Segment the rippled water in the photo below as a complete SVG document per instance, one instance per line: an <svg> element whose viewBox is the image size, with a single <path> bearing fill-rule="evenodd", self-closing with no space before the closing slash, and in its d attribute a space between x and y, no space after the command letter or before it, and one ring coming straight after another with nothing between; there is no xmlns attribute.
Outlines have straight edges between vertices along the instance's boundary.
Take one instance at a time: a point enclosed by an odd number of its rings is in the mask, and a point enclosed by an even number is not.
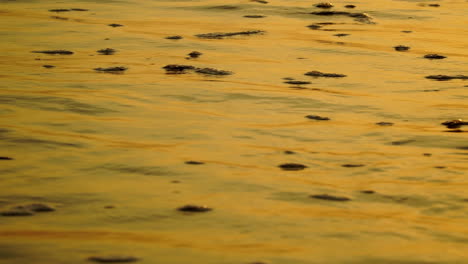
<svg viewBox="0 0 468 264"><path fill-rule="evenodd" d="M294 0L248 1L190 0L168 1L123 0L91 1L54 1L0 0L0 120L0 212L0 263L87 263L89 257L114 255L139 257L139 263L351 263L468 263L468 204L467 181L468 137L463 126L453 130L440 124L444 121L467 118L468 82L458 79L440 81L424 78L430 75L468 75L468 2L464 0L426 1L335 1L331 10L349 12L331 16L310 14L326 10L314 7L315 2ZM182 74L169 74L162 68L170 63L229 71L231 75L220 76L201 74L192 69ZM4 216L8 213L33 202L55 207L54 212L38 212L28 216ZM261 30L261 34L239 35L218 39L198 38L196 34L237 32ZM187 204L204 205L214 210L202 213L185 213L176 209ZM310 77L303 74L311 71L344 74L343 78ZM92 69L120 66L129 68L121 74L98 72ZM31 51L70 50L72 55L35 54ZM304 170L282 170L279 165L289 163L306 165ZM100 55L96 50L114 48L115 55ZM447 56L440 60L423 58L429 53ZM198 59L187 57L192 50L203 53ZM395 51L397 45L410 46L409 51ZM307 115L327 117L331 120L307 119ZM299 85L284 83L291 80L311 83ZM260 15L265 17L250 19L244 15ZM368 13L364 20L354 14ZM182 39L165 39L178 34ZM354 9L343 7L349 4L357 5ZM60 13L52 9L69 9ZM124 25L110 28L111 23Z"/></svg>

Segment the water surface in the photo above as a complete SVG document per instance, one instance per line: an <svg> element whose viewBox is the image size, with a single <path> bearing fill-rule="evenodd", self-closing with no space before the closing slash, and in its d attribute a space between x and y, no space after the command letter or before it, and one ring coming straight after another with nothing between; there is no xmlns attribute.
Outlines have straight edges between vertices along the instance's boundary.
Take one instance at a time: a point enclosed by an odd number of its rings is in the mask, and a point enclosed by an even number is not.
<svg viewBox="0 0 468 264"><path fill-rule="evenodd" d="M102 1L0 1L0 77L0 155L1 173L0 211L4 212L22 204L41 203L54 207L57 211L26 216L0 216L0 263L86 263L89 256L128 255L140 258L139 263L353 263L465 263L468 258L467 135L464 128L448 129L441 122L468 117L468 82L461 80L436 81L424 78L429 75L468 75L467 2L463 0L431 1L336 1L330 10L369 14L367 21L346 15L320 16L309 13L323 11L309 1L279 0L264 4L250 1L189 0L177 1L110 0ZM233 75L217 76L195 73L169 74L162 68L170 63L229 71ZM240 32L260 29L262 34L232 36L220 39L202 39L195 35L217 32ZM205 205L214 209L210 212L189 214L175 210L186 204ZM307 165L307 169L288 172L277 167L285 162ZM343 78L310 77L303 74L311 71L344 74ZM95 72L94 67L128 67L122 74ZM347 201L329 201L309 197L324 194L351 199ZM72 55L32 53L46 50L70 50ZM424 55L436 53L447 57L441 60L424 59ZM96 50L114 48L115 55L100 55ZM328 121L306 119L307 114L328 117ZM204 53L198 58L187 58L192 50ZM55 12L49 10L75 8L88 10ZM288 80L311 82L303 85L286 84ZM395 51L397 45L410 46L409 51ZM165 37L177 35L183 37L177 41ZM196 161L205 163L196 166L185 162ZM248 18L244 15L260 15L264 18ZM354 9L344 8L349 4L357 5ZM379 122L393 123L383 127Z"/></svg>

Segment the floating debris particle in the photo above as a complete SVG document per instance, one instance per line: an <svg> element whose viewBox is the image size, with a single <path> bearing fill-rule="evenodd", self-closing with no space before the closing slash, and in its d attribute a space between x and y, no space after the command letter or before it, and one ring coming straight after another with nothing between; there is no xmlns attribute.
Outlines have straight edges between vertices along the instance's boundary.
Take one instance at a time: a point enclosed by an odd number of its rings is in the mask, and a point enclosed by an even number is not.
<svg viewBox="0 0 468 264"><path fill-rule="evenodd" d="M263 18L266 16L260 15L245 15L242 17L249 18Z"/></svg>
<svg viewBox="0 0 468 264"><path fill-rule="evenodd" d="M200 57L203 53L197 51L193 51L191 52L187 55L191 58L196 58Z"/></svg>
<svg viewBox="0 0 468 264"><path fill-rule="evenodd" d="M112 23L113 24L108 24L108 26L113 27L121 27L124 25L120 24Z"/></svg>
<svg viewBox="0 0 468 264"><path fill-rule="evenodd" d="M325 73L318 71L311 71L304 74L305 75L314 77L318 77L335 78L340 78L345 77L347 76L343 74L331 73Z"/></svg>
<svg viewBox="0 0 468 264"><path fill-rule="evenodd" d="M310 24L312 25L308 25L307 27L313 30L316 30L322 28L322 25L314 24Z"/></svg>
<svg viewBox="0 0 468 264"><path fill-rule="evenodd" d="M334 5L332 3L326 2L321 2L323 3L319 3L314 6L316 7L326 9L332 8Z"/></svg>
<svg viewBox="0 0 468 264"><path fill-rule="evenodd" d="M347 168L352 168L363 167L366 165L360 164L344 164L340 166Z"/></svg>
<svg viewBox="0 0 468 264"><path fill-rule="evenodd" d="M446 121L442 123L440 123L448 128L452 129L459 128L464 125L468 125L468 122L466 122L461 119L455 119L457 120Z"/></svg>
<svg viewBox="0 0 468 264"><path fill-rule="evenodd" d="M221 76L234 74L232 72L228 71L220 70L212 68L199 68L189 65L170 64L163 67L163 69L165 69L167 74L180 74L187 73L188 70L193 71L200 74L209 75L214 75Z"/></svg>
<svg viewBox="0 0 468 264"><path fill-rule="evenodd" d="M241 35L247 35L262 34L266 31L258 30L249 30L251 31L232 32L225 32L227 33L217 32L213 33L199 34L195 35L196 37L206 39L220 39L228 37L236 36Z"/></svg>
<svg viewBox="0 0 468 264"><path fill-rule="evenodd" d="M183 37L179 35L174 35L176 36L169 36L164 39L176 40L183 39Z"/></svg>
<svg viewBox="0 0 468 264"><path fill-rule="evenodd" d="M57 12L55 13L64 12L69 12L72 10L68 9L51 9L47 11L52 12Z"/></svg>
<svg viewBox="0 0 468 264"><path fill-rule="evenodd" d="M302 85L311 84L311 82L305 81L301 81L292 80L288 81L283 82L287 84L298 85Z"/></svg>
<svg viewBox="0 0 468 264"><path fill-rule="evenodd" d="M348 36L351 34L342 33L338 33L340 34L334 34L334 36L341 37Z"/></svg>
<svg viewBox="0 0 468 264"><path fill-rule="evenodd" d="M16 209L12 210L4 211L0 212L1 217L2 216L10 217L23 216L30 216L35 215L31 212L26 210L21 210Z"/></svg>
<svg viewBox="0 0 468 264"><path fill-rule="evenodd" d="M93 256L88 258L89 262L90 261L101 263L127 263L139 261L139 259L135 257L131 256Z"/></svg>
<svg viewBox="0 0 468 264"><path fill-rule="evenodd" d="M424 56L424 58L429 59L443 59L447 57L442 55L436 54L428 54Z"/></svg>
<svg viewBox="0 0 468 264"><path fill-rule="evenodd" d="M454 79L468 80L468 76L462 75L455 75L451 76L447 75L430 75L425 77L425 78L430 79L441 81L453 80Z"/></svg>
<svg viewBox="0 0 468 264"><path fill-rule="evenodd" d="M287 150L282 153L289 155L296 154L296 152L288 150Z"/></svg>
<svg viewBox="0 0 468 264"><path fill-rule="evenodd" d="M69 20L69 19L65 17L55 16L51 16L49 17L54 19L61 20L65 20L63 21Z"/></svg>
<svg viewBox="0 0 468 264"><path fill-rule="evenodd" d="M440 7L440 4L428 4L428 6L433 7Z"/></svg>
<svg viewBox="0 0 468 264"><path fill-rule="evenodd" d="M350 5L346 5L343 7L347 8L352 9L356 7L355 5L349 4Z"/></svg>
<svg viewBox="0 0 468 264"><path fill-rule="evenodd" d="M70 55L74 54L74 52L66 50L45 50L43 51L32 51L32 53L39 53L51 55Z"/></svg>
<svg viewBox="0 0 468 264"><path fill-rule="evenodd" d="M105 49L101 49L97 51L99 54L106 55L111 55L115 54L116 50L111 48L107 48Z"/></svg>
<svg viewBox="0 0 468 264"><path fill-rule="evenodd" d="M409 46L399 45L397 46L396 46L393 48L397 51L406 51L410 49L410 48Z"/></svg>
<svg viewBox="0 0 468 264"><path fill-rule="evenodd" d="M322 16L346 16L354 18L355 20L359 22L371 24L375 24L375 22L373 22L373 18L369 15L365 13L354 13L342 11L321 11L319 12L311 12L310 14Z"/></svg>
<svg viewBox="0 0 468 264"><path fill-rule="evenodd" d="M233 73L229 71L219 70L212 68L196 68L195 71L197 73L208 75L230 75Z"/></svg>
<svg viewBox="0 0 468 264"><path fill-rule="evenodd" d="M328 16L341 15L348 16L353 13L341 11L320 11L318 12L311 12L310 14L322 16Z"/></svg>
<svg viewBox="0 0 468 264"><path fill-rule="evenodd" d="M187 70L194 70L195 68L194 66L188 65L170 64L163 67L163 69L165 69L167 74L177 74L186 73Z"/></svg>
<svg viewBox="0 0 468 264"><path fill-rule="evenodd" d="M194 165L201 165L206 163L199 161L198 161L186 161L185 164Z"/></svg>
<svg viewBox="0 0 468 264"><path fill-rule="evenodd" d="M267 4L270 2L263 0L250 0L251 2L255 2L263 4Z"/></svg>
<svg viewBox="0 0 468 264"><path fill-rule="evenodd" d="M89 9L77 8L72 8L69 10L74 11L81 11L79 12L89 11Z"/></svg>
<svg viewBox="0 0 468 264"><path fill-rule="evenodd" d="M1 155L0 160L13 160L13 158L9 157L2 156Z"/></svg>
<svg viewBox="0 0 468 264"><path fill-rule="evenodd" d="M127 67L120 66L116 66L116 67L101 68L101 67L98 68L94 68L95 71L109 73L122 73L128 69Z"/></svg>
<svg viewBox="0 0 468 264"><path fill-rule="evenodd" d="M331 201L338 201L343 202L352 200L350 198L338 196L334 196L326 194L320 194L318 195L310 195L311 198L324 200Z"/></svg>
<svg viewBox="0 0 468 264"><path fill-rule="evenodd" d="M460 129L450 129L452 130L447 130L443 132L454 133L461 133L468 132Z"/></svg>
<svg viewBox="0 0 468 264"><path fill-rule="evenodd" d="M404 30L400 32L404 33L411 33L414 31L406 30Z"/></svg>
<svg viewBox="0 0 468 264"><path fill-rule="evenodd" d="M302 164L294 163L287 163L277 166L284 170L291 171L303 170L303 169L307 168L307 166Z"/></svg>
<svg viewBox="0 0 468 264"><path fill-rule="evenodd" d="M331 119L327 117L324 117L316 115L308 115L304 117L310 119L314 120L325 121L327 121Z"/></svg>
<svg viewBox="0 0 468 264"><path fill-rule="evenodd" d="M208 207L204 205L200 206L201 205L187 205L177 208L178 211L187 212L205 212L212 211L213 209Z"/></svg>
<svg viewBox="0 0 468 264"><path fill-rule="evenodd" d="M384 126L392 126L395 124L391 122L379 122L374 124L377 124L375 125Z"/></svg>
<svg viewBox="0 0 468 264"><path fill-rule="evenodd" d="M33 212L50 212L55 211L55 208L52 207L46 204L38 203L34 203L30 204L17 206L13 209L19 210L23 210Z"/></svg>
<svg viewBox="0 0 468 264"><path fill-rule="evenodd" d="M360 193L369 194L373 194L376 192L372 190L363 190L359 192L362 192Z"/></svg>
<svg viewBox="0 0 468 264"><path fill-rule="evenodd" d="M241 9L240 8L239 6L231 5L222 5L218 6L214 6L208 7L206 8L213 9L229 10Z"/></svg>
<svg viewBox="0 0 468 264"><path fill-rule="evenodd" d="M403 140L399 141L394 141L390 143L393 145L404 145L410 143L415 142L415 140Z"/></svg>
<svg viewBox="0 0 468 264"><path fill-rule="evenodd" d="M55 68L55 66L53 65L43 65L41 66L48 69L52 68Z"/></svg>

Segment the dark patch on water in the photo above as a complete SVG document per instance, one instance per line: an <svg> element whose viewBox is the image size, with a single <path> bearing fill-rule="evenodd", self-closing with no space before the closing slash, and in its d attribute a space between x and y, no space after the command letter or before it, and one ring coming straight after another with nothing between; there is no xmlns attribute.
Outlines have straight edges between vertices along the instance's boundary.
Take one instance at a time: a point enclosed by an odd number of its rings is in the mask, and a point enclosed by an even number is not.
<svg viewBox="0 0 468 264"><path fill-rule="evenodd" d="M213 209L208 207L204 205L193 205L189 204L191 205L187 205L177 208L178 211L193 213L199 213L212 211Z"/></svg>
<svg viewBox="0 0 468 264"><path fill-rule="evenodd" d="M468 122L464 121L461 119L455 119L457 120L446 121L440 124L446 126L447 128L452 129L460 128L461 126L468 125Z"/></svg>
<svg viewBox="0 0 468 264"><path fill-rule="evenodd" d="M202 53L197 51L193 51L191 52L187 55L191 58L197 58L201 56L202 55L204 54Z"/></svg>
<svg viewBox="0 0 468 264"><path fill-rule="evenodd" d="M105 49L101 49L97 51L99 54L104 55L111 55L115 54L116 50L111 48L107 48Z"/></svg>
<svg viewBox="0 0 468 264"><path fill-rule="evenodd" d="M297 85L304 85L311 84L311 82L305 81L289 80L291 81L285 81L284 83L288 84Z"/></svg>
<svg viewBox="0 0 468 264"><path fill-rule="evenodd" d="M261 15L245 15L242 17L249 18L265 18L265 16Z"/></svg>
<svg viewBox="0 0 468 264"><path fill-rule="evenodd" d="M321 3L315 4L314 6L318 8L329 9L335 6L331 3L327 2L323 2Z"/></svg>
<svg viewBox="0 0 468 264"><path fill-rule="evenodd" d="M377 123L376 124L376 125L383 126L392 126L395 124L391 122L379 122Z"/></svg>
<svg viewBox="0 0 468 264"><path fill-rule="evenodd" d="M251 0L249 1L263 4L267 4L270 2L263 0Z"/></svg>
<svg viewBox="0 0 468 264"><path fill-rule="evenodd" d="M122 24L112 23L113 24L108 24L108 26L116 28L114 27L123 27L123 25Z"/></svg>
<svg viewBox="0 0 468 264"><path fill-rule="evenodd" d="M313 77L317 77L334 78L342 78L347 76L343 74L331 73L325 73L318 71L311 71L304 74L305 75Z"/></svg>
<svg viewBox="0 0 468 264"><path fill-rule="evenodd" d="M178 35L173 35L175 36L171 36L165 37L165 39L174 40L178 40L183 39L183 37Z"/></svg>
<svg viewBox="0 0 468 264"><path fill-rule="evenodd" d="M206 8L208 9L225 10L237 10L242 8L240 6L228 5L221 5L219 6L211 6Z"/></svg>
<svg viewBox="0 0 468 264"><path fill-rule="evenodd" d="M344 164L340 166L347 168L352 168L363 167L366 165L362 164Z"/></svg>
<svg viewBox="0 0 468 264"><path fill-rule="evenodd" d="M261 34L265 33L265 31L259 30L248 30L250 31L230 32L219 32L211 33L199 34L195 35L196 37L204 39L220 39L237 36L248 36L252 35Z"/></svg>
<svg viewBox="0 0 468 264"><path fill-rule="evenodd" d="M329 121L330 119L331 118L315 115L308 115L306 116L305 117L305 118L314 120L323 121Z"/></svg>
<svg viewBox="0 0 468 264"><path fill-rule="evenodd" d="M341 11L320 11L318 12L311 12L310 14L321 16L346 16L354 18L356 21L369 24L375 24L372 17L365 13L356 13Z"/></svg>
<svg viewBox="0 0 468 264"><path fill-rule="evenodd" d="M13 209L11 210L1 211L0 214L1 216L8 217L17 217L32 216L34 215L32 212L24 210Z"/></svg>
<svg viewBox="0 0 468 264"><path fill-rule="evenodd" d="M114 171L122 173L126 173L137 174L148 176L165 176L173 174L163 168L155 166L135 166L119 164L106 164L99 167L98 168L106 169L107 170Z"/></svg>
<svg viewBox="0 0 468 264"><path fill-rule="evenodd" d="M32 204L28 204L17 206L13 209L29 211L34 212L52 212L56 210L55 208L47 204L41 203L30 203Z"/></svg>
<svg viewBox="0 0 468 264"><path fill-rule="evenodd" d="M305 165L296 163L285 163L278 166L279 167L284 170L289 171L294 171L303 170L307 168L309 168Z"/></svg>
<svg viewBox="0 0 468 264"><path fill-rule="evenodd" d="M464 244L468 244L468 237L464 237L459 235L460 234L441 233L433 231L429 233L436 239L440 241L456 243Z"/></svg>
<svg viewBox="0 0 468 264"><path fill-rule="evenodd" d="M57 16L51 16L49 17L55 19L59 20L63 20L64 21L69 20L69 18Z"/></svg>
<svg viewBox="0 0 468 264"><path fill-rule="evenodd" d="M397 51L407 51L411 48L409 46L401 45L397 45L399 46L395 46L394 49Z"/></svg>
<svg viewBox="0 0 468 264"><path fill-rule="evenodd" d="M194 70L196 71L194 72L206 75L215 75L219 76L228 75L234 74L232 72L223 70L220 70L212 68L198 68Z"/></svg>
<svg viewBox="0 0 468 264"><path fill-rule="evenodd" d="M104 68L100 67L98 68L94 68L94 70L100 72L116 74L120 74L126 71L129 68L122 66L116 66L114 67L110 67Z"/></svg>
<svg viewBox="0 0 468 264"><path fill-rule="evenodd" d="M424 58L433 60L436 59L443 59L447 57L442 55L436 54L428 54L424 56Z"/></svg>
<svg viewBox="0 0 468 264"><path fill-rule="evenodd" d="M32 51L32 53L39 53L51 55L70 55L74 54L74 52L66 50L44 50L42 51Z"/></svg>
<svg viewBox="0 0 468 264"><path fill-rule="evenodd" d="M167 65L162 68L165 69L167 74L180 74L187 73L187 71L196 69L194 68L196 67L189 65L171 64Z"/></svg>
<svg viewBox="0 0 468 264"><path fill-rule="evenodd" d="M316 195L311 195L308 197L321 200L323 200L337 202L342 202L351 201L351 199L347 197L331 195L327 194L320 194Z"/></svg>
<svg viewBox="0 0 468 264"><path fill-rule="evenodd" d="M76 100L68 98L55 97L49 96L41 96L43 97L36 96L6 95L2 95L0 98L0 104L6 104L13 105L19 107L49 111L55 111L62 112L60 111L71 112L81 114L92 115L96 115L114 112L116 111L97 106L76 101Z"/></svg>
<svg viewBox="0 0 468 264"><path fill-rule="evenodd" d="M232 75L233 73L230 71L220 70L212 68L199 68L189 65L170 64L163 67L163 69L165 69L167 74L182 74L190 72L193 72L205 75L220 76Z"/></svg>
<svg viewBox="0 0 468 264"><path fill-rule="evenodd" d="M464 80L468 80L468 76L466 75L446 75L441 74L437 75L430 75L425 77L425 78L440 81L447 81L457 79Z"/></svg>
<svg viewBox="0 0 468 264"><path fill-rule="evenodd" d="M58 12L56 13L63 12L69 12L72 10L68 9L51 9L47 11L52 12Z"/></svg>
<svg viewBox="0 0 468 264"><path fill-rule="evenodd" d="M192 165L201 165L206 163L199 161L198 161L186 161L185 164Z"/></svg>
<svg viewBox="0 0 468 264"><path fill-rule="evenodd" d="M12 137L3 138L7 141L13 143L20 144L33 145L35 146L40 145L42 146L51 148L56 147L66 147L79 148L83 148L84 146L83 144L75 143L64 142L49 140L40 139L36 138L26 137L10 136Z"/></svg>
<svg viewBox="0 0 468 264"><path fill-rule="evenodd" d="M415 140L407 139L409 140L405 140L395 141L391 142L391 145L404 145L417 141Z"/></svg>

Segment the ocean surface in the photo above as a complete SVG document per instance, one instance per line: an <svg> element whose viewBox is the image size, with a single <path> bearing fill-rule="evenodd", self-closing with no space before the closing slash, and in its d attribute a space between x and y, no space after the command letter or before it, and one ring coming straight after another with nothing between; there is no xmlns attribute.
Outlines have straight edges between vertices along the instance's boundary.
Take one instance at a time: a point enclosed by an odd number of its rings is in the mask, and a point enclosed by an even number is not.
<svg viewBox="0 0 468 264"><path fill-rule="evenodd" d="M468 263L468 136L464 121L442 122L468 118L468 0L416 0L334 1L331 9L317 7L318 1L292 0L251 1L247 0L80 0L0 0L0 264L69 264L125 261L138 263L267 264L403 264Z"/></svg>

